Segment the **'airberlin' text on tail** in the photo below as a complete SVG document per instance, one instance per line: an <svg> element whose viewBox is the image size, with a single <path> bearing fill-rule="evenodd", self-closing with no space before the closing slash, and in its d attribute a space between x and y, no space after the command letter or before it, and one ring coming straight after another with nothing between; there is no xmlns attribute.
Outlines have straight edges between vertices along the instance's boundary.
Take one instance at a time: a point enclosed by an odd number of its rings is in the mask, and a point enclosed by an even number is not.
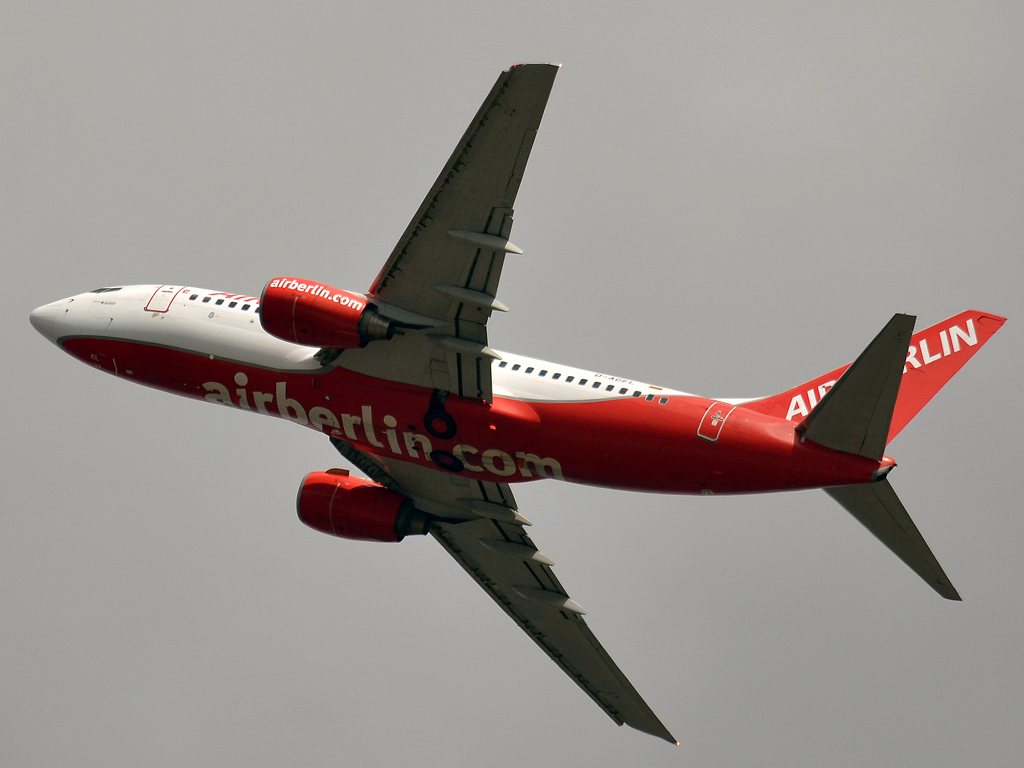
<svg viewBox="0 0 1024 768"><path fill-rule="evenodd" d="M912 335L888 440L892 440L898 433L1004 323L1006 319L992 314L969 310ZM850 366L846 365L776 396L744 404L745 408L795 421L799 421L808 415L826 393Z"/></svg>

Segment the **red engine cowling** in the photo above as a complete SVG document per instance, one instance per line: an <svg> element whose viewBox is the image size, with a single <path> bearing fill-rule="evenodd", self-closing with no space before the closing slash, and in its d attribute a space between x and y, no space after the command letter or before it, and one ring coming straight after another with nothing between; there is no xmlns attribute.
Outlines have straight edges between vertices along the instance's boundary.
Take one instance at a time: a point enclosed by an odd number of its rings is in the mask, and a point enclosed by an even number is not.
<svg viewBox="0 0 1024 768"><path fill-rule="evenodd" d="M394 324L381 316L368 302L365 296L315 282L280 276L270 281L264 289L260 301L260 317L263 328L272 335L290 342L311 346L336 349L361 347L372 341L393 338Z"/></svg>
<svg viewBox="0 0 1024 768"><path fill-rule="evenodd" d="M298 517L305 524L321 532L344 538L388 542L400 541L407 535L426 534L428 516L416 509L408 498L369 480L351 477L346 470L331 470L327 472L313 472L306 476L300 488L297 500Z"/></svg>

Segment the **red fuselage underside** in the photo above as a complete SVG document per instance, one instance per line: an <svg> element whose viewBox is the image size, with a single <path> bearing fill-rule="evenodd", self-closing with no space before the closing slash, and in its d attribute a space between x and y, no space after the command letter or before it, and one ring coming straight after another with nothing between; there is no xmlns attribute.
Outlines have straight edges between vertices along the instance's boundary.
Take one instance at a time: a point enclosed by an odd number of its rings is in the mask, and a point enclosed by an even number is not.
<svg viewBox="0 0 1024 768"><path fill-rule="evenodd" d="M124 378L173 393L293 420L390 460L400 459L436 469L445 464L472 480L518 482L547 477L622 489L676 493L746 493L867 483L881 463L832 450L801 439L791 422L738 407L729 414L713 442L697 435L702 420L715 401L693 396L671 396L664 405L637 397L588 402L529 402L495 397L493 403L451 396L443 408L455 423L455 435L447 439L430 433L423 420L431 406L431 390L377 379L337 368L322 372L277 371L148 344L104 338L71 338L61 341L64 349L84 362ZM442 462L439 458L455 456L459 460Z"/></svg>

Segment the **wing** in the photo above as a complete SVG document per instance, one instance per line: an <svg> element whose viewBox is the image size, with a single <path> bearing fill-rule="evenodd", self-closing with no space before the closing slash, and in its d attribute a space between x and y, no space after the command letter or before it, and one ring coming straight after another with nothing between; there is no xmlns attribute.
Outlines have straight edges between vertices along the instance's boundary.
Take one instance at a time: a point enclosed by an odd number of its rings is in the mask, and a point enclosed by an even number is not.
<svg viewBox="0 0 1024 768"><path fill-rule="evenodd" d="M582 618L585 611L571 599L554 574L552 561L540 553L522 526L529 523L519 515L509 485L475 481L422 468L412 464L373 457L338 439L331 441L340 452L381 484L409 495L420 509L449 521L432 523L430 532L491 597L597 705L619 725L625 724L673 743L677 743L601 645Z"/></svg>
<svg viewBox="0 0 1024 768"><path fill-rule="evenodd" d="M549 656L575 682L619 725L625 724L675 744L675 740L603 648L582 618L583 610L567 594L554 574L551 561L539 553L521 525L488 519L480 519L464 523L432 525L431 533L502 608Z"/></svg>
<svg viewBox="0 0 1024 768"><path fill-rule="evenodd" d="M506 253L523 252L509 242L515 200L558 65L518 65L501 74L367 294L380 313L420 331L409 331L388 343L345 354L339 364L356 371L479 399L492 400L490 363L495 355L488 347L486 324L493 310L506 310L495 298Z"/></svg>

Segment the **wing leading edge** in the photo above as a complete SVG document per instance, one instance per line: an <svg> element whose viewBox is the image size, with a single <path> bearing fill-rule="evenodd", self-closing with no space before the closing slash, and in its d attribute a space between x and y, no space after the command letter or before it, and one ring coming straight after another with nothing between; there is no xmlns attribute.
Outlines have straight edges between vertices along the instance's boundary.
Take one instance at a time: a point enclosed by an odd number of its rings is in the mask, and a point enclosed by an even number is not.
<svg viewBox="0 0 1024 768"><path fill-rule="evenodd" d="M540 553L520 523L512 521L517 506L508 485L473 481L428 470L409 463L373 457L340 440L331 441L340 452L379 483L410 496L420 509L447 521L431 523L430 533L493 599L604 712L616 722L678 744L601 645L582 618L584 610L571 599L554 574L552 561ZM501 515L503 508L513 515Z"/></svg>

